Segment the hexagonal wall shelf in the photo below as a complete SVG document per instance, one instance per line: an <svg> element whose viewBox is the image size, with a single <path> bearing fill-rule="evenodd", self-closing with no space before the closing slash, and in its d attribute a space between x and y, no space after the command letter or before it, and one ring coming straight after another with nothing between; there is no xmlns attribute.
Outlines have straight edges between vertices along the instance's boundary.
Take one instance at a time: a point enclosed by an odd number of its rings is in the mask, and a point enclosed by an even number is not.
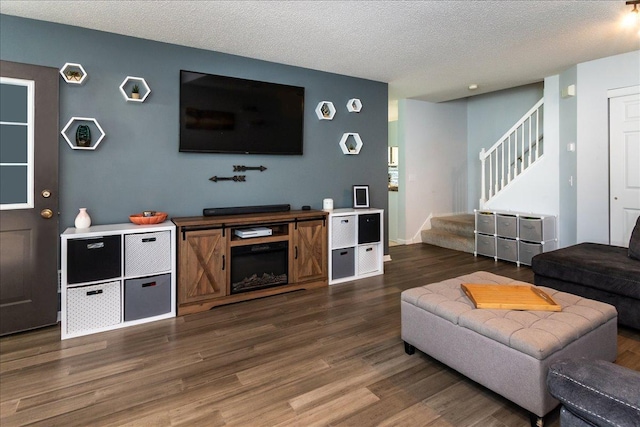
<svg viewBox="0 0 640 427"><path fill-rule="evenodd" d="M75 150L95 150L100 143L106 135L96 119L95 118L81 117L72 117L67 123L61 132L62 135L70 147ZM99 131L100 135L94 142L92 141L89 146L79 146L73 143L67 134L68 130L76 134L78 127L83 123L81 122L85 122L84 124L90 125L91 122L94 128Z"/></svg>
<svg viewBox="0 0 640 427"><path fill-rule="evenodd" d="M148 96L150 94L151 90L144 78L131 76L127 76L119 87L120 91L127 102L144 102ZM131 91L135 85L139 87L140 83L144 87L140 89L142 89L138 94L139 97L133 97L136 95Z"/></svg>
<svg viewBox="0 0 640 427"><path fill-rule="evenodd" d="M332 120L336 112L336 110L332 102L328 101L321 101L316 107L315 111L317 115L320 120Z"/></svg>
<svg viewBox="0 0 640 427"><path fill-rule="evenodd" d="M340 146L344 154L353 155L358 155L363 145L363 143L358 133L344 133L339 143Z"/></svg>
<svg viewBox="0 0 640 427"><path fill-rule="evenodd" d="M348 101L346 105L349 112L354 112L358 113L360 112L362 108L362 104L360 100L356 98L353 98Z"/></svg>
<svg viewBox="0 0 640 427"><path fill-rule="evenodd" d="M66 83L73 84L81 84L86 80L87 74L85 70L80 63L65 63L63 67L59 71L60 75L62 76Z"/></svg>

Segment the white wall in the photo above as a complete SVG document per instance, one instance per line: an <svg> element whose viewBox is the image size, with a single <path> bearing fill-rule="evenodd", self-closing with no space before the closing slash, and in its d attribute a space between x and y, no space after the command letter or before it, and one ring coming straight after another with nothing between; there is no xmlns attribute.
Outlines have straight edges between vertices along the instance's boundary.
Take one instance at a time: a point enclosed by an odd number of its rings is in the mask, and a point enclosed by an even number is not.
<svg viewBox="0 0 640 427"><path fill-rule="evenodd" d="M421 241L420 232L430 215L440 215L467 212L467 163L466 159L467 145L467 125L466 100L443 103L434 103L404 99L399 102L398 138L400 154L399 161L398 220L398 243L413 243Z"/></svg>
<svg viewBox="0 0 640 427"><path fill-rule="evenodd" d="M559 143L558 120L558 106L559 90L558 75L545 79L544 87L544 154L540 160L512 181L509 188L496 196L484 205L486 209L504 210L549 215L558 215L559 210L558 175L558 151ZM535 102L528 107L534 106Z"/></svg>
<svg viewBox="0 0 640 427"><path fill-rule="evenodd" d="M577 65L577 226L577 242L609 243L609 187L608 142L609 138L608 121L608 105L607 90L632 86L640 84L640 50L584 63Z"/></svg>

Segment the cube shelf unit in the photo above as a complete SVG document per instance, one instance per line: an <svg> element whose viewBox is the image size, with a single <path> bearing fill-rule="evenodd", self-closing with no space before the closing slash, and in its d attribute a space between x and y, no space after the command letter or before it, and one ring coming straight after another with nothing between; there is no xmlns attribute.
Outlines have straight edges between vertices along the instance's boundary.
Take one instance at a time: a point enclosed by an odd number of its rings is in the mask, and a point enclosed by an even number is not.
<svg viewBox="0 0 640 427"><path fill-rule="evenodd" d="M531 265L532 258L537 254L557 249L557 220L556 216L525 213L519 213L508 211L484 211L475 210L475 247L474 256L482 255L513 262L519 264Z"/></svg>
<svg viewBox="0 0 640 427"><path fill-rule="evenodd" d="M176 269L175 226L171 221L153 225L137 225L129 223L95 226L84 229L68 228L61 236L61 340L174 317L176 313L175 273Z"/></svg>
<svg viewBox="0 0 640 427"><path fill-rule="evenodd" d="M357 279L379 275L384 273L383 260L384 256L383 239L384 234L383 227L383 209L335 209L329 213L329 284L331 285Z"/></svg>

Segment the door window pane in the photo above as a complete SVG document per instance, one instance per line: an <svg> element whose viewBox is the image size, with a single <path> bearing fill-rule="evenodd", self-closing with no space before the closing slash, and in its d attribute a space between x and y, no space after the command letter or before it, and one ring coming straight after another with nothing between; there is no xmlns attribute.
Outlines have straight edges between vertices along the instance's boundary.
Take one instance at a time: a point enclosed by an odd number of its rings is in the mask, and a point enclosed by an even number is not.
<svg viewBox="0 0 640 427"><path fill-rule="evenodd" d="M28 94L27 96L28 87L24 85L8 84L0 84L0 122L13 122L26 123L28 120Z"/></svg>
<svg viewBox="0 0 640 427"><path fill-rule="evenodd" d="M0 124L0 163L19 163L26 164L28 161L28 145L27 126L22 125Z"/></svg>
<svg viewBox="0 0 640 427"><path fill-rule="evenodd" d="M27 166L0 166L0 203L4 205L15 204L27 204L28 169Z"/></svg>
<svg viewBox="0 0 640 427"><path fill-rule="evenodd" d="M35 85L34 81L3 77L0 77L0 210L22 209L33 208L34 204L34 126L34 93Z"/></svg>

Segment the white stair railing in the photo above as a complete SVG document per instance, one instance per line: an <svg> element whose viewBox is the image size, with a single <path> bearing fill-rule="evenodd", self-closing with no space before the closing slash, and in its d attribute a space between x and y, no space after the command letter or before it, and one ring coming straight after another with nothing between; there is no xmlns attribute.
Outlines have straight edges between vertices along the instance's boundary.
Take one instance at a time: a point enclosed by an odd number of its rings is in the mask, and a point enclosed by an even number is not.
<svg viewBox="0 0 640 427"><path fill-rule="evenodd" d="M541 99L488 150L482 149L479 156L481 163L481 189L480 208L482 209L485 203L505 188L508 184L543 156L543 99Z"/></svg>

